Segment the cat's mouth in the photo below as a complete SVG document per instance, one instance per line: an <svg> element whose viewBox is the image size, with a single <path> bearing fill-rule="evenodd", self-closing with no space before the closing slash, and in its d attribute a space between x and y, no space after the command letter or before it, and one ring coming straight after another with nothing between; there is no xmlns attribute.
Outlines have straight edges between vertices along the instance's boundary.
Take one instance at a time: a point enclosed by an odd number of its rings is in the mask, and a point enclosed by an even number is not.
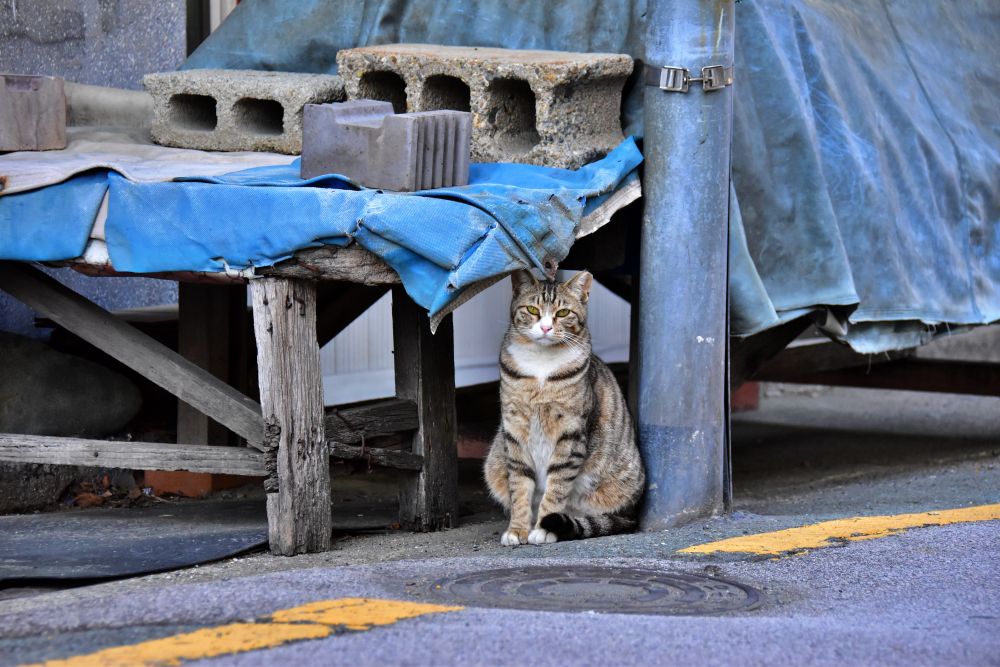
<svg viewBox="0 0 1000 667"><path fill-rule="evenodd" d="M546 347L557 345L563 342L561 339L555 337L548 333L544 333L540 335L533 335L532 338L533 342L539 345Z"/></svg>

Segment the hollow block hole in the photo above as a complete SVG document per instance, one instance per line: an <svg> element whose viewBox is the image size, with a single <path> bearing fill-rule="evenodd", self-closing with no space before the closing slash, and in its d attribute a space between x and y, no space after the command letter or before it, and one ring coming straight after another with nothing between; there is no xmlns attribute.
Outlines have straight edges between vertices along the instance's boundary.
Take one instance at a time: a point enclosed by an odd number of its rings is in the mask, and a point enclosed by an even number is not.
<svg viewBox="0 0 1000 667"><path fill-rule="evenodd" d="M438 110L452 110L469 112L471 108L471 95L469 86L459 78L445 75L434 75L426 79L421 97L420 108L425 111Z"/></svg>
<svg viewBox="0 0 1000 667"><path fill-rule="evenodd" d="M176 94L169 99L168 104L169 113L172 124L184 130L201 131L209 132L216 128L218 120L216 108L216 101L212 96L192 94Z"/></svg>
<svg viewBox="0 0 1000 667"><path fill-rule="evenodd" d="M234 118L236 126L243 131L259 135L281 135L284 130L284 107L276 100L252 98L241 98L234 106Z"/></svg>
<svg viewBox="0 0 1000 667"><path fill-rule="evenodd" d="M363 74L359 83L360 98L392 102L394 113L403 113L407 112L406 91L406 84L402 77L392 72L384 71L374 71Z"/></svg>
<svg viewBox="0 0 1000 667"><path fill-rule="evenodd" d="M517 155L529 152L540 140L536 125L536 99L527 81L516 79L496 79L488 86L487 119L490 134L502 150Z"/></svg>

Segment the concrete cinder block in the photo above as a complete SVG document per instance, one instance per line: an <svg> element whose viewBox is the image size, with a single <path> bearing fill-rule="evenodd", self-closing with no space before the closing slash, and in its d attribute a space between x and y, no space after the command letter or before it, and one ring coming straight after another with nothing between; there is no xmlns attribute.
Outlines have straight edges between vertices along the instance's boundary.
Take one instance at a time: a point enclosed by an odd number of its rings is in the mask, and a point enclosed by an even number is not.
<svg viewBox="0 0 1000 667"><path fill-rule="evenodd" d="M59 77L7 74L0 74L0 151L45 150L66 148L66 104L63 79Z"/></svg>
<svg viewBox="0 0 1000 667"><path fill-rule="evenodd" d="M467 184L468 176L472 119L468 112L440 111L395 115L392 103L386 101L358 100L339 104L307 105L304 111L304 135L300 175L306 179L335 172L367 187L399 191L411 191Z"/></svg>
<svg viewBox="0 0 1000 667"><path fill-rule="evenodd" d="M552 52L410 44L397 44L342 50L336 56L348 99L374 99L390 101L398 113L450 109L472 112L472 160L513 162L575 168L604 156L624 138L619 123L622 88L634 65L628 55Z"/></svg>
<svg viewBox="0 0 1000 667"><path fill-rule="evenodd" d="M344 100L343 84L338 76L279 72L204 69L152 74L145 76L142 82L153 98L153 119L152 132L154 140L163 145L217 151L270 151L297 155L301 150L302 136L302 109L307 104Z"/></svg>

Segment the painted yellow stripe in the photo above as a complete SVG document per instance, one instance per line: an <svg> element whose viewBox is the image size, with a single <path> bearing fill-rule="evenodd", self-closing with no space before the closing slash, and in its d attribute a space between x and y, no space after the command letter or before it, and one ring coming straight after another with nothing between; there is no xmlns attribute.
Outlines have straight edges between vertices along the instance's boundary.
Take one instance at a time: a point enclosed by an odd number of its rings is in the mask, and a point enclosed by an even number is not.
<svg viewBox="0 0 1000 667"><path fill-rule="evenodd" d="M771 532L737 537L693 546L682 549L677 553L704 554L723 552L773 555L832 546L843 540L856 541L874 539L891 535L913 528L957 523L987 521L1000 519L1000 503L982 506L918 513L881 516L853 517Z"/></svg>
<svg viewBox="0 0 1000 667"><path fill-rule="evenodd" d="M279 611L254 623L234 623L135 644L109 648L89 654L24 667L170 667L189 661L275 647L290 642L325 638L340 630L362 631L429 614L460 610L464 607L417 603L404 601L358 598L346 598L315 602Z"/></svg>

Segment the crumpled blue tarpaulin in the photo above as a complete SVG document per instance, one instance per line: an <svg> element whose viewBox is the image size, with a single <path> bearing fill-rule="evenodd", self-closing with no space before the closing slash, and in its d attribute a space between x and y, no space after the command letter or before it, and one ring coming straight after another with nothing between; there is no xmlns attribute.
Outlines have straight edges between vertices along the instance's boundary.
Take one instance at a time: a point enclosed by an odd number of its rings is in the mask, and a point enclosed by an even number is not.
<svg viewBox="0 0 1000 667"><path fill-rule="evenodd" d="M993 0L854 0L743 0L736 4L735 121L732 159L734 193L731 253L732 331L743 336L759 332L805 312L831 307L842 317L850 313L846 338L857 350L873 352L918 344L945 326L984 324L1000 318L1000 125L997 121L997 92L1000 88L1000 6ZM643 60L644 0L555 0L530 4L517 0L297 0L257 0L242 4L191 57L184 67L219 67L335 73L337 50L363 45L408 42L621 53ZM628 134L642 134L642 89L634 75L626 89L622 118Z"/></svg>
<svg viewBox="0 0 1000 667"><path fill-rule="evenodd" d="M329 244L344 246L354 241L382 258L399 273L407 292L434 315L442 311L473 283L528 267L543 269L548 262L560 262L569 252L582 216L621 184L634 178L642 157L633 139L627 139L605 158L575 170L508 164L472 164L469 185L403 194L361 189L341 176L325 176L307 180L300 179L298 161L286 166L261 167L216 177L194 178L158 183L136 183L108 170L97 170L39 190L0 197L0 259L55 261L81 256L102 197L109 194L105 236L112 265L120 272L220 271L270 265L292 256L298 250Z"/></svg>

